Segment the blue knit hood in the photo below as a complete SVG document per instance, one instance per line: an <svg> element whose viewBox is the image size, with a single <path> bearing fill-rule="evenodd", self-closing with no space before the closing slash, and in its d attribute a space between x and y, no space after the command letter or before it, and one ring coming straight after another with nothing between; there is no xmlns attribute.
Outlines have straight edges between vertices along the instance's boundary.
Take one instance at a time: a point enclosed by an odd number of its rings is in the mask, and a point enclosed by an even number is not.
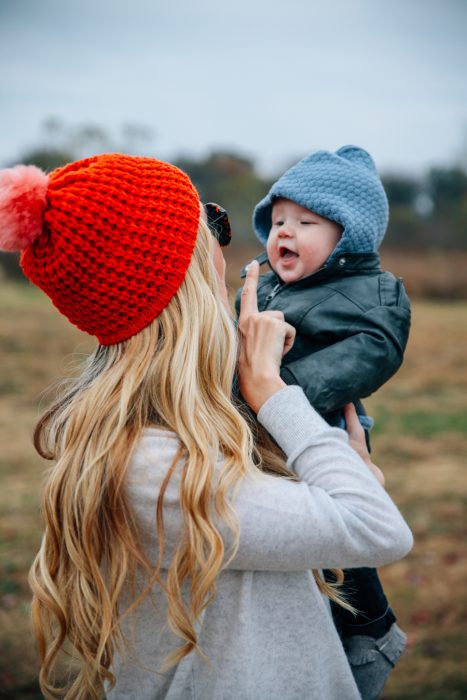
<svg viewBox="0 0 467 700"><path fill-rule="evenodd" d="M334 153L322 150L310 154L289 169L274 183L266 197L256 206L253 216L253 224L255 232L260 241L265 245L271 228L271 215L273 201L278 198L286 198L305 208L340 224L343 228L342 237L326 264L332 261L334 257L344 252L376 252L384 237L388 222L388 201L382 184L372 157L364 149L350 145L341 148Z"/></svg>

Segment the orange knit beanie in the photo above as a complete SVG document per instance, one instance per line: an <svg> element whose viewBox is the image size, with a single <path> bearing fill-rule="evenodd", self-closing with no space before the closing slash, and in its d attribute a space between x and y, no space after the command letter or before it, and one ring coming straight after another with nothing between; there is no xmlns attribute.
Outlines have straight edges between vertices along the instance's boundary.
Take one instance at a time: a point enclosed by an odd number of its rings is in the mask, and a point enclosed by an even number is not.
<svg viewBox="0 0 467 700"><path fill-rule="evenodd" d="M49 296L56 307L77 327L96 337L103 346L119 342L137 333L154 320L178 290L191 260L199 225L200 203L196 190L187 175L174 166L156 159L115 154L104 154L69 164L47 175L34 166L18 166L0 172L0 250L22 250L21 264L25 274Z"/></svg>

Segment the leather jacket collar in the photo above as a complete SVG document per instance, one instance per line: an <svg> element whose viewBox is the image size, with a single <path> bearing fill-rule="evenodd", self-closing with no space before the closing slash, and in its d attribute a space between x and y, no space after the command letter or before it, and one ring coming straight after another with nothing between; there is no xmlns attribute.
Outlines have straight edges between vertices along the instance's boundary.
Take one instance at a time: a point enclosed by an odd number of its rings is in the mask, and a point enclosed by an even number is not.
<svg viewBox="0 0 467 700"><path fill-rule="evenodd" d="M363 274L377 274L381 272L380 261L379 254L374 252L358 253L347 253L343 252L334 259L331 263L308 276L296 282L292 283L295 288L304 288L329 279L350 275ZM265 251L255 258L260 264L269 263L267 253ZM273 271L274 276L277 284L284 284L278 275ZM241 272L242 279L246 276L246 265Z"/></svg>

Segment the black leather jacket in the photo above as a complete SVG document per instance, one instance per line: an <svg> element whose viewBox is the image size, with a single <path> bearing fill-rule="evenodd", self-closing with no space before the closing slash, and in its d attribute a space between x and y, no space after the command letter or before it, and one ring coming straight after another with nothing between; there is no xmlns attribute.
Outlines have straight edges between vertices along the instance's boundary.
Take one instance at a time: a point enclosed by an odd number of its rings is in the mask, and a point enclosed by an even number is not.
<svg viewBox="0 0 467 700"><path fill-rule="evenodd" d="M397 279L391 273L381 271L378 253L344 253L326 267L303 279L291 284L284 284L274 272L261 276L258 287L258 310L274 309L283 311L286 320L297 329L295 344L282 361L281 376L287 384L298 384L303 388L311 404L333 425L337 424L343 406L350 401L357 402L357 410L361 410L360 399L373 393L393 375L401 365L410 327L410 304L401 279ZM239 309L239 295L237 301L237 313Z"/></svg>

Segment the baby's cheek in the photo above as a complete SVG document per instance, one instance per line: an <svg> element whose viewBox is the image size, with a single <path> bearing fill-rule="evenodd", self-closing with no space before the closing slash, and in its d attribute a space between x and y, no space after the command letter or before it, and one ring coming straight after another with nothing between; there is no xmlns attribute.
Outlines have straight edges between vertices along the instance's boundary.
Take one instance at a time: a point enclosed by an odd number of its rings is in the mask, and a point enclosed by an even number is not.
<svg viewBox="0 0 467 700"><path fill-rule="evenodd" d="M274 259L276 251L276 249L274 245L274 238L272 234L270 234L267 241L266 248L268 255L268 257L270 261Z"/></svg>

